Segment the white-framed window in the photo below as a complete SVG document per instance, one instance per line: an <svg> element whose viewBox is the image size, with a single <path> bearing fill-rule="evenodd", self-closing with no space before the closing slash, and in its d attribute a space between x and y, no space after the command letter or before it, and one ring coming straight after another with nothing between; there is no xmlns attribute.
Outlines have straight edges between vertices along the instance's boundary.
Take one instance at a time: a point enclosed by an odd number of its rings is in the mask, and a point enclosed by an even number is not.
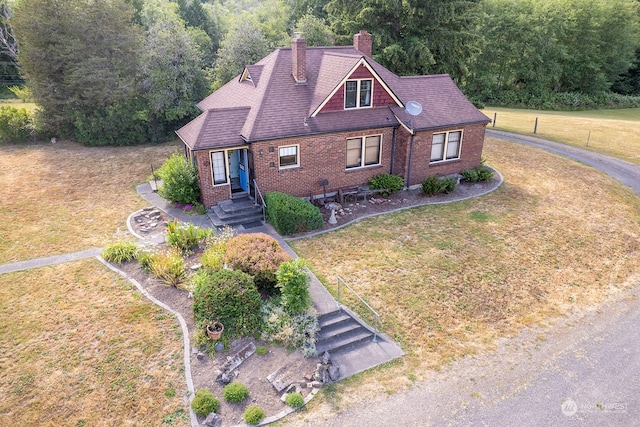
<svg viewBox="0 0 640 427"><path fill-rule="evenodd" d="M346 144L346 168L349 169L375 165L379 165L381 161L381 135L372 135L355 138L348 138Z"/></svg>
<svg viewBox="0 0 640 427"><path fill-rule="evenodd" d="M456 159L460 158L462 138L462 130L453 131L438 133L434 133L433 135L430 161L435 162Z"/></svg>
<svg viewBox="0 0 640 427"><path fill-rule="evenodd" d="M357 80L347 80L345 83L345 109L371 107L372 105L372 97L373 79L359 79Z"/></svg>
<svg viewBox="0 0 640 427"><path fill-rule="evenodd" d="M279 168L281 169L297 167L299 166L299 145L293 145L291 146L283 146L278 148L279 158Z"/></svg>
<svg viewBox="0 0 640 427"><path fill-rule="evenodd" d="M226 168L225 155L225 151L216 151L210 153L211 159L212 170L213 176L213 185L227 184L228 178Z"/></svg>

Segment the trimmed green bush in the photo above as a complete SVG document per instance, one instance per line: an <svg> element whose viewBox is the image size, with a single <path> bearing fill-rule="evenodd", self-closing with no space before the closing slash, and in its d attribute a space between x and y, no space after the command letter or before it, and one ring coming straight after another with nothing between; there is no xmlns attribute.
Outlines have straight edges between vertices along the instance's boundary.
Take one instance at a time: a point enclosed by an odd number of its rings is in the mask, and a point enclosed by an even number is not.
<svg viewBox="0 0 640 427"><path fill-rule="evenodd" d="M428 177L421 182L421 188L423 193L429 196L432 196L440 192L442 188L442 184L440 180L437 176L433 175Z"/></svg>
<svg viewBox="0 0 640 427"><path fill-rule="evenodd" d="M247 387L243 384L239 382L232 382L226 385L223 389L223 395L225 400L232 403L239 403L245 400L249 395L249 391Z"/></svg>
<svg viewBox="0 0 640 427"><path fill-rule="evenodd" d="M294 393L288 393L285 399L285 403L289 406L293 408L297 408L302 406L304 403L304 399L302 395L301 394L297 392L292 392Z"/></svg>
<svg viewBox="0 0 640 427"><path fill-rule="evenodd" d="M107 246L102 252L101 255L105 260L110 262L121 263L131 261L136 259L138 251L138 247L135 243L129 242L119 242Z"/></svg>
<svg viewBox="0 0 640 427"><path fill-rule="evenodd" d="M224 336L249 336L260 331L262 323L261 298L251 276L241 271L233 270L222 270L215 272L206 269L202 269L192 276L192 281L195 287L193 301L194 319L198 327L203 327L207 324L218 321L224 325Z"/></svg>
<svg viewBox="0 0 640 427"><path fill-rule="evenodd" d="M274 227L279 234L286 235L313 230L322 227L323 221L322 215L319 209L307 201L284 193L274 192L265 193L266 213L266 218Z"/></svg>
<svg viewBox="0 0 640 427"><path fill-rule="evenodd" d="M282 263L290 259L290 256L282 249L274 238L263 233L249 233L236 236L227 241L224 262L234 269L240 270L253 276L256 284L261 290L270 293L274 290L277 281L276 276L276 272Z"/></svg>
<svg viewBox="0 0 640 427"><path fill-rule="evenodd" d="M400 190L404 187L404 180L401 176L383 173L369 179L369 188L379 190L387 190L391 193L394 193Z"/></svg>
<svg viewBox="0 0 640 427"><path fill-rule="evenodd" d="M265 414L263 409L256 405L251 405L246 408L244 415L244 420L247 424L251 425L255 425L261 422L265 418Z"/></svg>
<svg viewBox="0 0 640 427"><path fill-rule="evenodd" d="M197 415L202 416L206 416L210 413L214 412L218 412L220 404L219 400L207 389L202 388L197 390L194 398L191 404L191 407Z"/></svg>
<svg viewBox="0 0 640 427"><path fill-rule="evenodd" d="M452 193L456 188L458 184L457 183L457 179L452 177L445 177L441 179L441 192L448 194Z"/></svg>
<svg viewBox="0 0 640 427"><path fill-rule="evenodd" d="M466 170L462 172L463 177L466 182L477 182L490 180L493 176L493 170L487 166L481 165L475 168Z"/></svg>
<svg viewBox="0 0 640 427"><path fill-rule="evenodd" d="M164 198L170 201L185 204L193 204L197 202L200 196L200 192L198 180L198 175L196 167L183 156L175 151L163 164L156 172L162 181L162 185L158 193Z"/></svg>
<svg viewBox="0 0 640 427"><path fill-rule="evenodd" d="M305 264L304 260L298 259L292 259L281 264L276 274L277 280L276 286L280 289L282 295L281 302L283 307L292 314L305 312L310 306L312 302L309 290L309 286L310 278L305 269Z"/></svg>

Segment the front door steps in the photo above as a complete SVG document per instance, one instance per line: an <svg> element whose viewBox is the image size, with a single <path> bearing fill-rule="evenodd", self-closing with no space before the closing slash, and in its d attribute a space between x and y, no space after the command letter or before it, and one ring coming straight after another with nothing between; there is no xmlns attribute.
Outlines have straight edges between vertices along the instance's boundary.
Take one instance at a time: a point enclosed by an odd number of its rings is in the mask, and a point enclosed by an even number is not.
<svg viewBox="0 0 640 427"><path fill-rule="evenodd" d="M221 201L211 209L207 213L214 226L221 227L225 225L232 226L236 226L242 224L248 224L256 222L261 222L263 218L262 206L254 204L254 200L247 196L243 197L237 198L230 200Z"/></svg>

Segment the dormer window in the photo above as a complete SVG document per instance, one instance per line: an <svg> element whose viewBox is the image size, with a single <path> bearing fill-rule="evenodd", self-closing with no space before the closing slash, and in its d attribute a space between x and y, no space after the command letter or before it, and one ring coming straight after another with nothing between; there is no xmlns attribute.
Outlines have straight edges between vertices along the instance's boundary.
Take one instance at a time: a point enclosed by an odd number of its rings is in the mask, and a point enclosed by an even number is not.
<svg viewBox="0 0 640 427"><path fill-rule="evenodd" d="M372 89L373 83L372 79L360 79L358 80L349 80L345 82L345 109L371 107L372 103Z"/></svg>

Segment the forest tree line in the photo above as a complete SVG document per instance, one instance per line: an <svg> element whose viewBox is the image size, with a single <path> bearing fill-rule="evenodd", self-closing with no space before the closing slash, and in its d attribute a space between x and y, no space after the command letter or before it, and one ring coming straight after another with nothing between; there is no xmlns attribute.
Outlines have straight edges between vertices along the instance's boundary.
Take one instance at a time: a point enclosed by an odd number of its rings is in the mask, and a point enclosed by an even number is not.
<svg viewBox="0 0 640 427"><path fill-rule="evenodd" d="M576 98L596 100L594 105L640 105L640 0L204 0L5 0L0 25L0 84L13 85L23 79L39 107L36 126L43 134L69 137L90 145L127 145L150 141L163 141L198 113L195 103L240 73L245 65L254 63L278 47L288 47L294 30L302 32L309 45L350 45L356 32L365 29L374 36L373 58L398 75L448 73L471 99L479 103L549 107L558 106L549 99L560 99L568 108L580 106Z"/></svg>

